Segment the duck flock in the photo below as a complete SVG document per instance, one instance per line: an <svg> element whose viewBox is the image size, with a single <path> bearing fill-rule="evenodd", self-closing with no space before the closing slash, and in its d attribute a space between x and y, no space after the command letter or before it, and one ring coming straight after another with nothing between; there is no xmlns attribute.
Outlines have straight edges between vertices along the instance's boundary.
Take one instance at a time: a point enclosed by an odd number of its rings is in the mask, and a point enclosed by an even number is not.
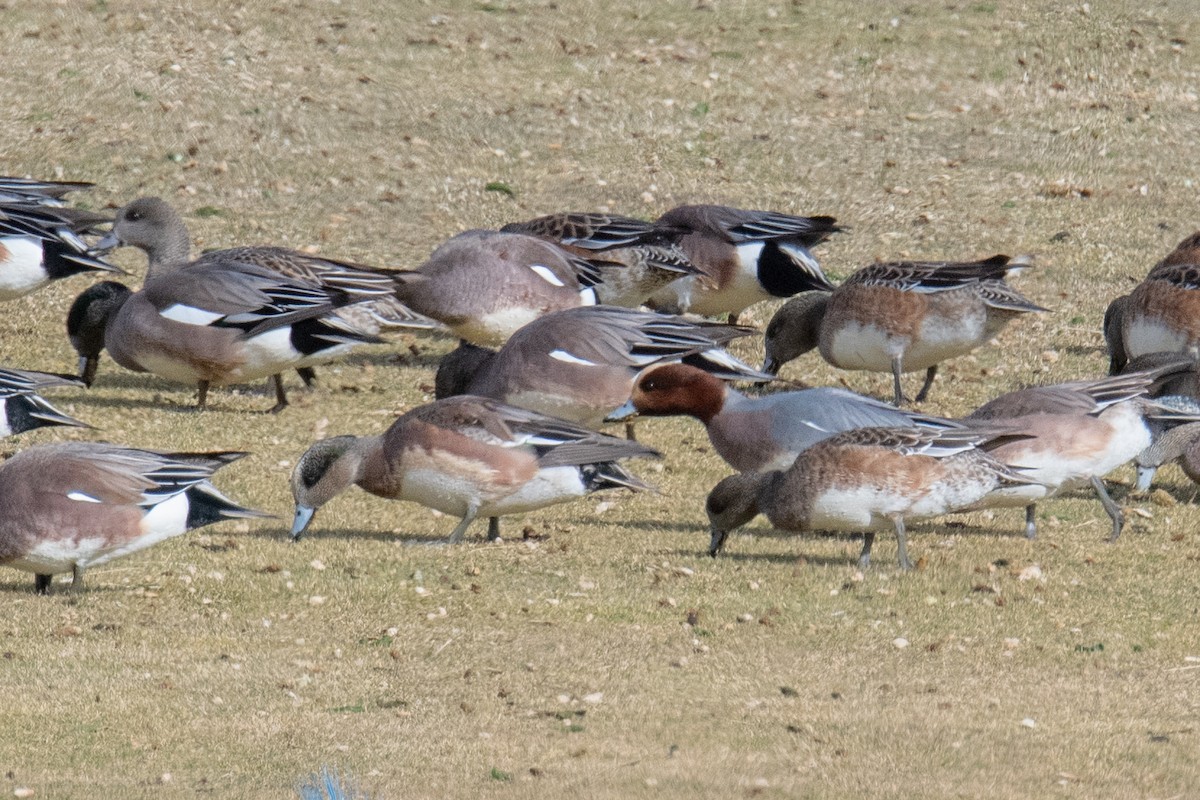
<svg viewBox="0 0 1200 800"><path fill-rule="evenodd" d="M1001 255L972 262L897 262L866 265L835 286L824 274L812 250L840 230L834 219L707 205L679 206L652 222L608 214L566 213L453 236L414 271L386 270L277 247L236 247L192 256L188 228L168 202L150 197L134 200L109 217L69 206L64 198L89 184L0 177L0 302L74 275L122 273L104 258L116 246L138 247L149 257L146 279L138 291L112 279L95 283L74 300L66 326L80 363L78 377L0 367L0 436L51 425L86 426L42 398L44 390L93 384L105 350L120 367L197 387L197 410L208 406L210 387L271 378L277 414L289 405L283 376L293 370L309 385L316 367L401 328L457 337L461 344L438 366L435 401L407 411L385 431L323 439L298 457L290 482L296 504L292 540L309 530L319 509L353 484L383 498L413 501L461 519L449 539L458 542L476 518L489 519L489 538L500 537L500 519L612 488L649 489L623 462L664 455L636 441L633 418L685 414L702 422L717 453L736 471L712 488L706 500L712 556L722 551L729 533L761 514L781 531L858 531L865 536L859 563L868 566L876 531L895 531L901 569L910 568L905 524L957 512L1000 507L1026 508L1025 536L1036 536L1035 504L1073 486L1091 485L1120 536L1124 515L1103 484L1104 475L1131 461L1138 465L1137 489L1149 489L1156 467L1177 460L1193 480L1200 478L1200 410L1195 363L1200 346L1200 233L1183 241L1129 294L1113 301L1103 323L1110 356L1109 377L1010 391L957 420L906 409L903 373L924 372L917 402L929 395L939 364L985 344L1015 317L1046 311L1007 283L1028 262ZM48 592L53 575L70 572L80 588L84 569L221 520L267 516L230 499L211 483L214 473L246 452L162 452L75 440L26 448L0 466L0 564L34 573L36 592ZM893 375L892 403L833 387L742 393L731 383L772 383L783 364L814 349L833 366ZM765 361L759 370L725 350L728 342L760 333L737 322L738 314L759 301L789 297L765 329ZM624 438L598 431L606 422L626 421Z"/></svg>

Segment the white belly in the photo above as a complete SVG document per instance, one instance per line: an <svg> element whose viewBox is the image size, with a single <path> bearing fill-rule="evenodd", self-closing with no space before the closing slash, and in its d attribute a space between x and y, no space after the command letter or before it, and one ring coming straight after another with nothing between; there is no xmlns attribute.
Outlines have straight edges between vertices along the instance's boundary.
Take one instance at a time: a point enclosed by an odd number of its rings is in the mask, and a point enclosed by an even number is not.
<svg viewBox="0 0 1200 800"><path fill-rule="evenodd" d="M1183 352L1195 347L1195 343L1191 342L1186 334L1165 325L1159 319L1140 317L1127 326L1125 333L1125 348L1129 357L1134 358L1140 355L1157 352Z"/></svg>

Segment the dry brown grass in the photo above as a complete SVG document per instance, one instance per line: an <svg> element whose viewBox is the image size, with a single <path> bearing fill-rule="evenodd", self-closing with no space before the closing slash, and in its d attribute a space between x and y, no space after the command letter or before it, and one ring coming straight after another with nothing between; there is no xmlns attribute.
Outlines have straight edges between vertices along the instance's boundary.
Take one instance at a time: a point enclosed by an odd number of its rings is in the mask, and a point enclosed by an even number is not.
<svg viewBox="0 0 1200 800"><path fill-rule="evenodd" d="M377 797L1183 797L1197 792L1197 520L1183 476L1171 468L1160 478L1183 505L1143 505L1118 545L1106 545L1107 517L1084 495L1045 503L1040 541L1023 541L1016 511L919 527L911 542L925 569L897 576L886 540L870 574L856 576L853 540L772 536L760 521L716 562L704 556L702 496L726 471L693 421L650 421L644 437L668 453L661 472L639 467L664 493L578 503L507 522L504 545L439 546L453 522L420 508L349 493L321 513L309 540L289 546L283 522L213 527L91 572L86 593L33 597L27 574L0 572L0 795L31 787L38 797L286 797L319 764L338 765ZM159 193L184 208L199 245L277 242L375 263L414 267L446 235L557 210L605 208L646 217L688 200L836 215L853 229L821 250L830 273L842 275L876 258L1035 253L1039 265L1019 285L1054 313L1013 325L995 345L947 367L926 410L954 415L1015 384L1099 374L1105 366L1098 326L1104 305L1196 225L1197 18L1189 0L1076 4L957 2L947 4L683 2L631 5L595 2L278 3L8 2L0 32L0 173L95 180L92 207ZM218 392L211 413L189 415L190 390L105 365L96 389L55 399L100 432L40 432L5 444L9 450L76 435L163 448L243 448L255 452L217 481L238 499L288 517L288 466L315 436L380 431L396 413L428 398L433 366L449 342L405 336L324 371L324 385L278 417L264 417L265 394ZM76 279L3 307L3 363L69 371L74 359L61 330L67 304L87 281ZM788 367L788 377L886 394L884 376L843 375L807 358ZM1019 580L1036 563L1043 579Z"/></svg>

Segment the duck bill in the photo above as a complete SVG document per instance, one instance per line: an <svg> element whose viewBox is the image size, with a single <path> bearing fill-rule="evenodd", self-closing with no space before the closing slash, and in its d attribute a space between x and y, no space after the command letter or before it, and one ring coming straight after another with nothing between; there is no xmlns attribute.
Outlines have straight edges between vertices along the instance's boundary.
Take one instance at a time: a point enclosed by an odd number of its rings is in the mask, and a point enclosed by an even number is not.
<svg viewBox="0 0 1200 800"><path fill-rule="evenodd" d="M89 249L89 253L93 255L103 255L118 247L122 246L123 243L114 231L109 231Z"/></svg>
<svg viewBox="0 0 1200 800"><path fill-rule="evenodd" d="M715 525L711 530L711 535L709 553L710 556L715 558L722 550L730 531L718 529Z"/></svg>
<svg viewBox="0 0 1200 800"><path fill-rule="evenodd" d="M305 506L297 505L293 524L290 534L291 541L295 542L300 539L310 523L317 509Z"/></svg>
<svg viewBox="0 0 1200 800"><path fill-rule="evenodd" d="M98 357L80 356L78 363L78 375L86 387L90 388L93 384L96 374L98 366Z"/></svg>
<svg viewBox="0 0 1200 800"><path fill-rule="evenodd" d="M1145 492L1149 490L1153 482L1156 472L1156 467L1138 465L1136 468L1136 473L1135 492Z"/></svg>
<svg viewBox="0 0 1200 800"><path fill-rule="evenodd" d="M762 372L766 373L773 376L778 376L782 364L769 355L768 355L764 361Z"/></svg>
<svg viewBox="0 0 1200 800"><path fill-rule="evenodd" d="M632 419L638 415L638 411L631 399L605 417L604 422L617 422Z"/></svg>

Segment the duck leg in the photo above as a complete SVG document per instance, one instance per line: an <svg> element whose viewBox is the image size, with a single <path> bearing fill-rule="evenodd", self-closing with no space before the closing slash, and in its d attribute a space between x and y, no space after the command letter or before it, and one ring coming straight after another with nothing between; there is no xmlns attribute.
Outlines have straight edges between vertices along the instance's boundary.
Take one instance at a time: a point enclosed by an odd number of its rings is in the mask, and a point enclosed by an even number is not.
<svg viewBox="0 0 1200 800"><path fill-rule="evenodd" d="M80 591L84 588L83 569L78 563L72 564L72 591Z"/></svg>
<svg viewBox="0 0 1200 800"><path fill-rule="evenodd" d="M267 413L274 414L278 413L288 406L288 402L285 389L283 385L282 374L275 374L272 378L275 388L276 400L276 404L269 409Z"/></svg>
<svg viewBox="0 0 1200 800"><path fill-rule="evenodd" d="M490 517L489 520L488 537L488 541L497 541L501 539L500 530L500 522L499 517Z"/></svg>
<svg viewBox="0 0 1200 800"><path fill-rule="evenodd" d="M871 552L875 537L875 531L868 531L864 533L863 544L858 561L858 565L860 569L869 569Z"/></svg>
<svg viewBox="0 0 1200 800"><path fill-rule="evenodd" d="M466 530L475 519L477 514L477 507L470 507L460 522L451 533L448 540L448 544L456 544L461 541Z"/></svg>
<svg viewBox="0 0 1200 800"><path fill-rule="evenodd" d="M1026 507L1026 512L1025 535L1028 540L1035 540L1037 535L1036 510L1036 504L1031 504Z"/></svg>
<svg viewBox="0 0 1200 800"><path fill-rule="evenodd" d="M927 369L924 384L916 396L914 401L919 403L925 400L936 376L937 372L937 365L933 365Z"/></svg>
<svg viewBox="0 0 1200 800"><path fill-rule="evenodd" d="M317 382L317 377L315 371L312 367L300 367L296 369L297 374L301 377L306 387L313 388Z"/></svg>
<svg viewBox="0 0 1200 800"><path fill-rule="evenodd" d="M894 397L893 404L897 407L903 406L904 399L901 382L902 362L902 356L897 355L892 360L893 385L894 391Z"/></svg>
<svg viewBox="0 0 1200 800"><path fill-rule="evenodd" d="M1091 484L1096 492L1098 498L1112 521L1113 529L1109 542L1115 542L1118 538L1124 525L1124 513L1114 500L1110 496L1101 479L1094 475L1090 480Z"/></svg>
<svg viewBox="0 0 1200 800"><path fill-rule="evenodd" d="M52 575L48 574L35 574L35 593L41 595L48 595L52 579Z"/></svg>
<svg viewBox="0 0 1200 800"><path fill-rule="evenodd" d="M198 387L197 402L195 408L196 411L204 410L206 406L206 401L209 388L210 382L206 380L202 380L198 382Z"/></svg>
<svg viewBox="0 0 1200 800"><path fill-rule="evenodd" d="M908 557L906 532L904 520L902 516L897 516L893 519L895 527L898 544L899 558L899 565L901 570L907 571L912 569L912 564Z"/></svg>

